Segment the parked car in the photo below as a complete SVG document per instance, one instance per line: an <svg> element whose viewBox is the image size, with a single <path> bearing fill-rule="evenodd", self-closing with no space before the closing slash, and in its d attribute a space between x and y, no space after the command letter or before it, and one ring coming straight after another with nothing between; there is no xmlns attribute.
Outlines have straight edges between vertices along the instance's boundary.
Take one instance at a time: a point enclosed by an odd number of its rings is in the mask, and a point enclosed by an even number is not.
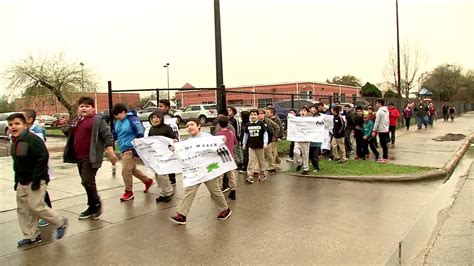
<svg viewBox="0 0 474 266"><path fill-rule="evenodd" d="M52 116L48 115L40 115L36 117L36 119L40 125L45 126L52 126L53 124L57 119Z"/></svg>
<svg viewBox="0 0 474 266"><path fill-rule="evenodd" d="M138 116L141 121L148 121L149 115L158 108L156 107L147 107L137 112L138 114Z"/></svg>
<svg viewBox="0 0 474 266"><path fill-rule="evenodd" d="M0 113L0 136L5 137L9 136L8 135L8 124L7 120L8 116L16 112L8 112L6 113Z"/></svg>
<svg viewBox="0 0 474 266"><path fill-rule="evenodd" d="M175 114L173 115L177 118L177 122L180 123L184 122L191 118L196 118L200 119L201 124L204 124L216 118L218 114L217 110L217 106L214 104L202 104L200 105L191 105L187 107L183 110L177 110Z"/></svg>
<svg viewBox="0 0 474 266"><path fill-rule="evenodd" d="M297 110L298 113L300 111L299 110L302 106L306 105L308 107L312 106L315 103L309 100L296 99L295 98L293 108L292 105L291 100L286 100L275 102L273 106L275 109L276 114L278 115L281 120L286 120L287 118L288 111L292 109L292 108Z"/></svg>

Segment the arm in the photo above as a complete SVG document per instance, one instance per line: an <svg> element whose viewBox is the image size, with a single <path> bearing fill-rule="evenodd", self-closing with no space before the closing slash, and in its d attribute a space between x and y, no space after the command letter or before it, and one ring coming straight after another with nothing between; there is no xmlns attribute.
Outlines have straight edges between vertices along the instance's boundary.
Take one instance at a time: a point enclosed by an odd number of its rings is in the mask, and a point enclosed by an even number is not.
<svg viewBox="0 0 474 266"><path fill-rule="evenodd" d="M277 141L279 137L280 130L280 126L276 123L269 119L270 123L271 123L270 126L272 127L273 131L273 137L272 141Z"/></svg>
<svg viewBox="0 0 474 266"><path fill-rule="evenodd" d="M243 146L244 150L246 146L249 138L249 134L248 132L244 132L243 139L243 143L242 141Z"/></svg>
<svg viewBox="0 0 474 266"><path fill-rule="evenodd" d="M268 143L269 136L267 131L265 131L263 137L264 147L266 147Z"/></svg>
<svg viewBox="0 0 474 266"><path fill-rule="evenodd" d="M103 119L100 119L99 132L98 132L100 139L101 137L104 141L104 146L105 144L107 152L109 158L112 163L114 163L119 160L118 159L113 149L114 147L114 140L112 134L109 129L106 123Z"/></svg>

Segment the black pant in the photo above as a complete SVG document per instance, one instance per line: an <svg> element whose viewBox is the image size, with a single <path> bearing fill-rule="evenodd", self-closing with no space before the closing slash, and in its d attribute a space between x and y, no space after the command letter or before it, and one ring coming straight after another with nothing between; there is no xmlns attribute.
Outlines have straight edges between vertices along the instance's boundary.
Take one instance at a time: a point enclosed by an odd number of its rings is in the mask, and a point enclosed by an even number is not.
<svg viewBox="0 0 474 266"><path fill-rule="evenodd" d="M319 165L319 157L321 153L321 148L319 147L314 147L310 146L309 153L309 158L312 164L314 169L320 170Z"/></svg>
<svg viewBox="0 0 474 266"><path fill-rule="evenodd" d="M44 200L48 207L51 208L52 208L52 206L48 191L47 190L45 194L45 198Z"/></svg>
<svg viewBox="0 0 474 266"><path fill-rule="evenodd" d="M375 140L375 138L371 137L368 138L370 139L363 140L363 142L364 154L367 155L369 154L369 146L371 150L375 157L375 159L379 159L380 154L379 153L376 147ZM365 155L364 158L365 160Z"/></svg>
<svg viewBox="0 0 474 266"><path fill-rule="evenodd" d="M411 117L406 117L405 120L407 130L409 130Z"/></svg>
<svg viewBox="0 0 474 266"><path fill-rule="evenodd" d="M395 142L395 136L396 126L394 126L390 125L389 127L390 137L391 143L394 144Z"/></svg>
<svg viewBox="0 0 474 266"><path fill-rule="evenodd" d="M169 179L171 184L175 184L176 182L176 174L172 173L173 174L168 174Z"/></svg>
<svg viewBox="0 0 474 266"><path fill-rule="evenodd" d="M80 176L87 195L89 208L94 210L100 206L100 198L97 191L96 181L95 179L98 168L92 168L92 167L88 158L82 160L77 163L79 171Z"/></svg>
<svg viewBox="0 0 474 266"><path fill-rule="evenodd" d="M390 140L389 136L389 132L385 132L383 133L379 133L379 137L381 148L382 146L382 150L383 156L382 154L383 159L388 159L388 143Z"/></svg>
<svg viewBox="0 0 474 266"><path fill-rule="evenodd" d="M364 136L357 136L355 137L356 143L356 153L357 157L362 158L360 159L365 158L364 148L363 137Z"/></svg>
<svg viewBox="0 0 474 266"><path fill-rule="evenodd" d="M249 161L249 151L247 146L244 150L243 148L243 154L242 169L240 170L246 171L248 167Z"/></svg>
<svg viewBox="0 0 474 266"><path fill-rule="evenodd" d="M293 141L291 141L290 144L289 156L292 160L294 157L294 145L295 145Z"/></svg>

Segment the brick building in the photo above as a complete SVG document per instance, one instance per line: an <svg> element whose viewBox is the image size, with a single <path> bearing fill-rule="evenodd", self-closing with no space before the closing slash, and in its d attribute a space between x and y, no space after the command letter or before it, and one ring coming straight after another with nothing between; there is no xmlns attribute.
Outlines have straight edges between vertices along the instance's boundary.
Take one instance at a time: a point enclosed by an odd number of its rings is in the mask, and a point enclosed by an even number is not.
<svg viewBox="0 0 474 266"><path fill-rule="evenodd" d="M360 87L312 82L299 82L297 83L289 83L232 87L226 88L227 91L237 91L242 93L238 93L226 92L227 103L230 105L250 105L260 107L282 100L287 100L292 99L290 95L283 94L299 94L294 99L307 99L315 101L322 101L327 103L330 97L334 97L339 98L341 102L350 102L352 98L360 96ZM177 105L179 107L187 106L193 104L197 104L216 103L216 90L198 90L196 91L180 91L175 94ZM183 88L189 89L194 87L187 83Z"/></svg>
<svg viewBox="0 0 474 266"><path fill-rule="evenodd" d="M50 115L56 113L66 113L67 111L60 103L55 96L51 95L43 95L41 96L34 96L22 98L15 99L15 107L16 111L21 111L25 109L33 109L40 115ZM78 99L82 96L88 96L92 97L95 101L96 109L97 112L101 112L109 109L108 100L108 93L78 93L72 95L72 99L71 103L76 103ZM113 93L113 103L122 103L126 104L130 108L135 108L139 106L140 98L139 93Z"/></svg>

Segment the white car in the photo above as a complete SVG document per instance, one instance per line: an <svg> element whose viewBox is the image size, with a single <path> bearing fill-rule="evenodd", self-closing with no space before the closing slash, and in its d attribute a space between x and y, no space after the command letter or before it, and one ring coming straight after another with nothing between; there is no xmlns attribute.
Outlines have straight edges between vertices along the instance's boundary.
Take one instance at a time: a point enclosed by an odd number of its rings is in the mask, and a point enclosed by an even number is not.
<svg viewBox="0 0 474 266"><path fill-rule="evenodd" d="M56 122L57 119L55 117L48 115L40 115L36 117L36 119L39 123L40 125L47 126L52 126L54 122Z"/></svg>
<svg viewBox="0 0 474 266"><path fill-rule="evenodd" d="M180 123L184 122L191 118L197 118L200 120L201 124L204 124L217 118L218 113L217 110L217 106L214 104L202 104L198 105L191 105L182 110L177 110L175 114L173 115L177 118L177 122Z"/></svg>
<svg viewBox="0 0 474 266"><path fill-rule="evenodd" d="M8 135L8 124L7 120L8 116L16 112L9 112L7 113L0 113L0 136L5 137L9 136Z"/></svg>

